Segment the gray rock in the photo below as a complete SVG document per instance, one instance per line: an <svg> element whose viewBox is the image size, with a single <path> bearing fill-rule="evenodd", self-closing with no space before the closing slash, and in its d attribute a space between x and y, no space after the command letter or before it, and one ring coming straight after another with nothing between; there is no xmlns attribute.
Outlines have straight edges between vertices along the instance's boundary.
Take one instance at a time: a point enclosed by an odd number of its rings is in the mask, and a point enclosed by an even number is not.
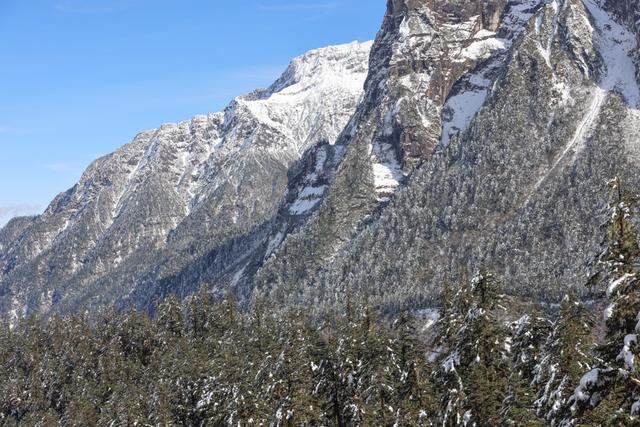
<svg viewBox="0 0 640 427"><path fill-rule="evenodd" d="M64 312L108 306L115 302L145 306L164 291L157 290L160 284L178 276L215 251L228 251L234 240L251 233L255 234L276 215L287 186L289 171L308 149L318 144L333 144L355 109L362 92L371 43L355 43L315 50L293 60L287 70L270 88L237 98L223 111L141 133L129 144L92 164L76 186L56 198L43 215L31 220L15 220L3 229L0 239L0 313ZM221 284L229 279L229 266L225 264L210 272L196 271L188 275L189 289L208 281ZM187 292L175 284L172 292ZM245 254L231 260L236 264Z"/></svg>
<svg viewBox="0 0 640 427"><path fill-rule="evenodd" d="M367 190L336 178L321 209L311 223L292 236L258 274L259 296L277 300L283 305L312 303L317 310L341 304L347 293L366 289L372 303L389 310L429 306L436 299L442 280L455 278L462 269L490 268L503 278L507 291L523 297L556 300L570 287L583 293L591 262L598 252L607 194L606 182L617 174L623 176L632 190L638 190L637 142L640 138L638 90L634 75L637 69L629 58L637 51L634 29L609 20L607 13L593 1L561 0L546 3L510 1L501 16L497 37L514 36L506 51L494 53L455 81L441 110L443 129L452 131L409 177L406 186L398 191L389 205L358 210L349 204L352 197L364 198ZM484 90L478 110L469 110L470 121L457 127L447 126L447 121L455 121L454 107L474 104L453 102L457 96L473 101ZM396 17L398 3L391 1L386 20L409 21L430 2L408 2L400 18ZM292 253L317 249L319 241L327 253L303 267ZM401 26L384 25L372 53L372 64L383 40L395 40ZM367 176L362 165L347 162L348 154L337 174ZM360 153L357 137L346 152ZM443 64L437 54L421 62ZM426 39L444 33L436 28ZM428 49L421 48L415 55L423 55ZM365 131L375 135L369 123ZM333 214L343 204L348 208ZM378 98L369 105L380 106Z"/></svg>

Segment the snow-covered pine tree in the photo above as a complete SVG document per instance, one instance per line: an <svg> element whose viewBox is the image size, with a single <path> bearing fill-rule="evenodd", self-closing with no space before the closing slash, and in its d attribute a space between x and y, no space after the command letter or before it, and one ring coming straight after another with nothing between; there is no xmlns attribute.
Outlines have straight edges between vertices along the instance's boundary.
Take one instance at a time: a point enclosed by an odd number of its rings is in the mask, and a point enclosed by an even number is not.
<svg viewBox="0 0 640 427"><path fill-rule="evenodd" d="M429 374L432 370L430 365L425 359L426 350L418 337L418 333L416 329L415 320L411 314L405 311L401 313L392 325L391 336L387 347L388 353L385 357L388 368L390 382L395 398L394 405L396 409L395 425L430 425L431 420L435 420L437 409L435 394L431 383Z"/></svg>
<svg viewBox="0 0 640 427"><path fill-rule="evenodd" d="M536 313L524 315L511 326L512 331L510 348L511 356L511 373L508 381L507 396L503 403L501 426L547 426L545 422L537 417L534 404L535 398L535 393L531 385L534 378L534 371L541 358L542 348L551 328L549 320Z"/></svg>
<svg viewBox="0 0 640 427"><path fill-rule="evenodd" d="M175 296L171 295L157 307L157 323L164 335L165 342L176 336L182 335L185 326L182 308L182 303Z"/></svg>
<svg viewBox="0 0 640 427"><path fill-rule="evenodd" d="M290 425L318 425L320 422L317 405L312 395L313 387L313 367L311 357L311 348L316 335L315 329L307 323L307 317L305 312L296 312L287 316L288 322L284 325L290 329L291 355L290 353L291 372L290 374L293 381L293 385L290 395L292 416Z"/></svg>
<svg viewBox="0 0 640 427"><path fill-rule="evenodd" d="M320 424L343 426L345 425L342 411L344 400L343 392L340 381L339 362L335 352L335 342L330 333L325 333L324 329L330 329L327 327L321 327L312 344L311 349L311 355L313 387L312 394L318 406L319 417L321 420Z"/></svg>
<svg viewBox="0 0 640 427"><path fill-rule="evenodd" d="M443 284L440 297L441 305L439 316L434 328L435 334L433 346L434 350L434 354L445 353L453 349L454 342L464 322L466 314L471 307L473 299L470 282L468 278L467 274L462 274L460 279L455 285L448 281Z"/></svg>
<svg viewBox="0 0 640 427"><path fill-rule="evenodd" d="M211 312L213 307L211 294L210 294L207 286L202 286L199 291L188 299L186 305L187 306L188 328L193 339L202 339L206 337L209 332Z"/></svg>
<svg viewBox="0 0 640 427"><path fill-rule="evenodd" d="M308 344L310 340L301 314L293 312L279 317L262 312L260 308L254 308L249 327L251 331L251 343L247 351L251 353L251 360L257 370L252 379L257 396L254 412L254 423L278 426L290 426L313 423L313 402L308 398L311 387L311 368L308 356L309 352Z"/></svg>
<svg viewBox="0 0 640 427"><path fill-rule="evenodd" d="M562 417L562 411L576 384L584 372L590 370L592 356L591 351L594 344L593 328L595 320L589 310L572 294L568 294L563 298L558 317L554 322L552 331L547 338L541 355L538 362L534 368L534 377L531 385L537 392L535 403L535 408L538 415L553 425L557 425Z"/></svg>
<svg viewBox="0 0 640 427"><path fill-rule="evenodd" d="M505 395L508 366L505 349L506 332L497 318L495 311L499 299L497 283L493 275L482 270L470 281L471 303L457 332L449 329L458 322L458 315L453 314L445 330L450 330L453 336L451 349L444 357L435 375L436 389L444 390L439 415L441 425L449 426L498 425L501 419L500 413ZM466 295L460 295L463 302L467 299Z"/></svg>
<svg viewBox="0 0 640 427"><path fill-rule="evenodd" d="M379 381L383 381L380 374L379 357L382 350L381 342L374 332L375 321L372 309L368 301L368 296L365 292L356 308L353 317L340 317L338 330L339 336L336 352L340 375L340 387L343 391L343 420L349 425L356 425L361 424L366 413L371 411L367 411L367 400L376 400ZM375 403L373 408L377 409Z"/></svg>
<svg viewBox="0 0 640 427"><path fill-rule="evenodd" d="M391 338L386 332L376 327L371 308L366 297L361 313L359 322L351 328L356 338L353 342L358 355L358 360L355 365L355 379L358 383L356 390L357 396L352 397L352 405L357 404L362 408L361 415L361 422L357 425L387 425L392 423L397 409L397 401L394 387L395 371L395 362L392 358L393 350L390 346ZM347 384L352 383L354 379L348 379ZM353 390L353 384L349 387Z"/></svg>
<svg viewBox="0 0 640 427"><path fill-rule="evenodd" d="M598 347L598 358L595 363L596 367L583 375L578 386L569 400L571 415L565 418L565 423L578 422L607 425L640 425L640 369L636 360L640 353L637 344L637 335L640 331L640 273L638 264L640 252L634 222L636 198L626 193L619 178L610 181L611 195L609 209L609 219L606 224L607 232L603 251L598 261L597 268L592 284L605 293L609 303L605 311L606 333L604 343Z"/></svg>

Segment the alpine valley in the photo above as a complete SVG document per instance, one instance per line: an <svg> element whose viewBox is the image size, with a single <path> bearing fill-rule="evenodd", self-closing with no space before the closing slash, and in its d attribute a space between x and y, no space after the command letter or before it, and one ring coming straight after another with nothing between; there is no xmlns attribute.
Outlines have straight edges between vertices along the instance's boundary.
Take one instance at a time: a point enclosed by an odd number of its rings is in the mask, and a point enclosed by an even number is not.
<svg viewBox="0 0 640 427"><path fill-rule="evenodd" d="M165 333L174 306L210 298L209 311L229 314L229 301L236 299L239 311L255 320L255 310L265 310L280 319L269 336L319 324L330 315L347 318L334 329L350 338L337 342L332 364L350 397L328 393L323 416L305 418L310 403L265 416L261 424L237 408L220 418L184 418L175 425L444 425L449 426L640 425L640 368L637 364L640 302L640 254L635 231L640 175L640 0L390 0L376 40L321 48L295 58L272 86L235 98L224 110L137 134L132 142L91 164L74 187L56 197L41 216L12 219L0 232L0 317L12 332L34 315L45 321L84 312L88 326L107 311L148 313ZM395 367L363 373L357 361L378 346ZM216 378L200 388L193 407L219 410L211 384L234 380ZM233 334L234 356L245 353L237 338L263 330L240 323L226 326ZM366 388L364 378L388 378L398 369L394 387ZM415 393L386 395L388 389L403 390L410 378L434 402ZM331 369L311 357L309 378ZM416 360L405 361L409 333ZM266 372L247 360L255 380ZM302 309L305 321L284 321ZM295 349L332 334L317 334ZM313 394L329 385L317 381ZM151 425L169 425L157 417ZM274 360L287 352L273 351Z"/></svg>

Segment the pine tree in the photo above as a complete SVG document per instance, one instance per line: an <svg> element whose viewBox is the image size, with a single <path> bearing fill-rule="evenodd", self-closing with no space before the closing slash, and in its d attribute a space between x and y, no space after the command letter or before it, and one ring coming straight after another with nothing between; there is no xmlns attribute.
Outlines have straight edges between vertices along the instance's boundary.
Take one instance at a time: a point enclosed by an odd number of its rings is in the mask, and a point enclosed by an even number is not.
<svg viewBox="0 0 640 427"><path fill-rule="evenodd" d="M435 327L437 331L436 338L434 345L442 350L446 350L451 348L458 333L473 302L473 297L470 282L466 273L463 273L455 288L450 282L446 281L443 286L442 293L440 298L441 304L440 316Z"/></svg>
<svg viewBox="0 0 640 427"><path fill-rule="evenodd" d="M343 395L344 391L341 386L341 380L338 357L335 350L337 346L330 333L323 328L319 328L320 333L316 336L311 349L313 384L313 395L318 405L321 420L321 424L332 425L342 427L346 425L342 411L344 402Z"/></svg>
<svg viewBox="0 0 640 427"><path fill-rule="evenodd" d="M391 380L390 385L394 392L397 409L395 425L412 425L416 424L429 425L430 419L434 419L437 412L435 394L428 374L432 371L427 369L427 363L424 357L426 349L419 339L415 324L415 320L408 311L403 311L393 323L392 336L388 347L390 355L386 357L390 363Z"/></svg>
<svg viewBox="0 0 640 427"><path fill-rule="evenodd" d="M568 294L563 298L558 317L554 323L552 330L546 341L539 361L534 369L533 385L537 391L535 405L537 414L553 425L558 425L562 416L562 411L573 391L573 387L579 380L583 372L590 370L590 366L592 357L591 350L594 344L593 328L595 321L588 309L572 294Z"/></svg>
<svg viewBox="0 0 640 427"><path fill-rule="evenodd" d="M208 334L210 325L210 314L214 308L211 300L211 296L206 286L202 286L196 294L189 298L187 305L188 311L188 326L192 336L197 339L202 339Z"/></svg>
<svg viewBox="0 0 640 427"><path fill-rule="evenodd" d="M291 362L290 381L292 385L290 392L291 407L292 415L290 425L316 425L320 424L320 419L318 416L317 403L313 397L313 368L311 356L312 343L317 339L316 329L307 324L307 320L302 312L294 312L289 315L289 327L293 336L291 338Z"/></svg>
<svg viewBox="0 0 640 427"><path fill-rule="evenodd" d="M261 349L255 353L254 359L258 369L255 378L255 385L260 397L256 412L265 414L264 419L269 423L286 426L309 424L316 420L314 408L315 403L311 396L312 387L310 349L313 333L306 327L302 313L294 312L279 317L266 316L255 306L253 318L256 323L251 329L256 339L256 347Z"/></svg>
<svg viewBox="0 0 640 427"><path fill-rule="evenodd" d="M156 315L157 317L156 322L160 328L165 334L165 339L168 340L183 334L185 330L185 326L183 312L183 307L180 301L176 297L172 295L158 306Z"/></svg>
<svg viewBox="0 0 640 427"><path fill-rule="evenodd" d="M512 327L513 332L511 338L510 352L511 356L511 373L508 380L507 396L503 403L501 425L508 426L517 426L526 425L534 427L548 425L543 420L538 418L534 403L536 396L532 386L534 379L536 365L540 362L543 345L551 329L549 320L537 315L524 315Z"/></svg>
<svg viewBox="0 0 640 427"><path fill-rule="evenodd" d="M358 352L358 361L356 365L356 371L358 384L357 391L358 395L357 400L362 408L362 424L367 425L391 425L398 410L398 400L394 386L398 377L398 367L392 344L392 340L387 331L372 322L372 310L366 301L361 311L360 325L354 323L355 337L353 341Z"/></svg>
<svg viewBox="0 0 640 427"><path fill-rule="evenodd" d="M219 400L210 403L222 407L225 423L245 425L252 416L257 398L252 380L255 375L255 364L251 357L251 352L248 347L252 344L247 338L253 333L246 327L245 318L238 312L237 303L234 296L230 293L218 306L214 319L215 326L222 335L214 359L216 366L216 382L221 383L224 387L218 387Z"/></svg>
<svg viewBox="0 0 640 427"><path fill-rule="evenodd" d="M611 192L611 201L609 205L609 219L606 224L607 231L603 251L598 261L596 273L591 281L591 285L604 292L610 304L605 311L606 327L605 342L597 348L598 356L594 364L596 367L584 375L569 402L571 415L567 417L594 424L613 425L631 425L640 423L640 368L635 361L640 354L637 344L637 334L640 330L639 320L640 306L640 273L638 269L640 250L634 225L636 198L629 195L623 190L621 180L617 178L610 182Z"/></svg>
<svg viewBox="0 0 640 427"><path fill-rule="evenodd" d="M499 298L496 281L492 274L482 271L472 279L470 289L471 303L457 332L451 329L453 325L459 324L459 314L452 314L444 333L452 335L451 349L442 360L440 367L435 375L436 388L445 390L440 407L440 422L446 426L456 426L464 424L475 425L498 425L501 419L500 414L505 395L508 367L505 352L505 344L506 334L495 314L496 305ZM466 301L468 297L464 295L461 300Z"/></svg>

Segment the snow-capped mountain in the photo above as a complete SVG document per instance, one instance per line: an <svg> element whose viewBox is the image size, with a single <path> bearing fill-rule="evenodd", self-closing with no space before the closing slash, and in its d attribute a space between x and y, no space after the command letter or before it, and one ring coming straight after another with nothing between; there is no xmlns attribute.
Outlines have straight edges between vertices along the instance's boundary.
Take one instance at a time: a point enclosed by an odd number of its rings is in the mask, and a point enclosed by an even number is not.
<svg viewBox="0 0 640 427"><path fill-rule="evenodd" d="M530 1L508 4L504 1L472 2L396 2L389 2L387 13L372 50L370 68L362 101L353 118L338 141L346 153L336 171L332 186L317 215L311 219L310 224L290 237L280 250L280 254L267 262L256 277L260 286L270 290L274 283L287 282L292 286L314 280L309 273L333 258L352 238L357 229L372 218L417 168L429 162L439 145L446 145L451 135L462 132L486 98L486 89L500 74L499 66L507 56L508 47L519 35L534 12L536 3ZM294 254L315 251L314 257L299 257ZM456 109L456 98L460 107Z"/></svg>
<svg viewBox="0 0 640 427"><path fill-rule="evenodd" d="M143 279L152 277L156 280L175 273L216 247L222 246L268 221L275 215L287 185L287 173L309 148L319 143L333 144L357 106L366 76L371 43L355 43L313 50L293 60L285 72L271 87L234 99L226 110L141 133L129 144L92 164L73 188L57 197L41 216L31 219L16 219L6 226L0 238L0 306L16 315L57 307L64 311L83 305L102 304L125 298ZM302 201L291 209L306 210L310 202Z"/></svg>
<svg viewBox="0 0 640 427"><path fill-rule="evenodd" d="M19 425L63 420L84 425L148 424L227 425L376 425L511 426L640 425L639 361L640 261L640 0L388 0L384 23L374 42L318 49L296 59L272 87L235 99L224 111L142 133L117 152L93 163L76 186L58 197L41 217L13 219L0 233L0 342L0 419ZM73 313L83 310L88 315L45 318L16 323L28 313ZM99 313L114 305L151 311L154 315Z"/></svg>
<svg viewBox="0 0 640 427"><path fill-rule="evenodd" d="M93 164L74 188L59 196L40 218L12 220L0 233L0 308L14 317L33 311L67 311L113 304L149 308L156 299L171 293L184 297L206 283L218 294L230 289L245 303L259 297L286 306L299 303L317 310L339 303L353 289L366 289L371 301L384 309L425 308L437 294L441 282L467 268L487 267L503 278L512 294L556 300L568 287L582 291L592 259L598 253L608 180L619 174L633 189L639 184L640 98L639 82L640 0L389 0L383 25L374 42L319 49L294 60L282 77L269 88L235 99L225 111L140 134L132 143Z"/></svg>
<svg viewBox="0 0 640 427"><path fill-rule="evenodd" d="M636 18L640 1L532 0L452 2L390 1L385 21L372 50L371 66L363 100L350 126L357 132L320 209L307 225L287 239L277 254L257 273L258 295L278 300L284 305L317 301L328 307L343 301L346 293L366 290L372 303L392 311L402 307L423 307L432 304L444 279L457 277L464 270L485 266L503 278L510 292L523 296L557 300L569 287L583 292L589 265L598 252L607 191L606 182L620 174L631 189L638 188L638 143L640 136L638 109L638 31ZM393 147L405 180L388 205L378 203L374 184L353 186L373 174L370 166L362 161L371 140ZM393 106L376 121L366 122L366 114L387 105ZM321 247L314 257L302 259L294 255ZM391 118L394 124L389 127L382 118Z"/></svg>

